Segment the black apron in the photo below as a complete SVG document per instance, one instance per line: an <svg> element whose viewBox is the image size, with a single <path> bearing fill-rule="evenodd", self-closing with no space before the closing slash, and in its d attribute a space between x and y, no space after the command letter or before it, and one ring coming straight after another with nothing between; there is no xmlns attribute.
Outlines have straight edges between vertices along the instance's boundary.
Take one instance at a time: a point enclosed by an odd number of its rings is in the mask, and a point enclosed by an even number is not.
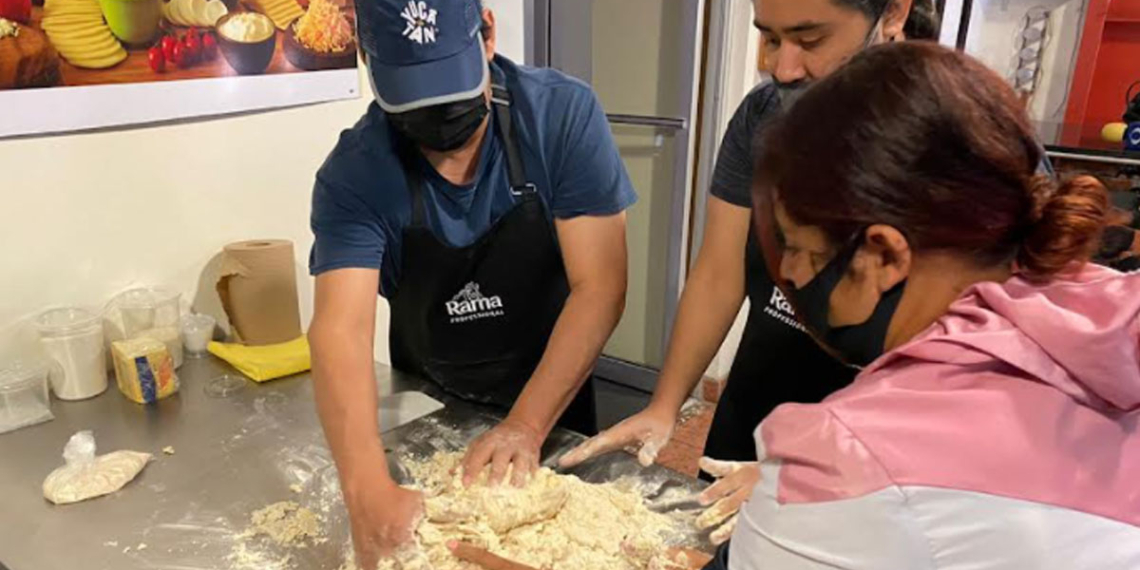
<svg viewBox="0 0 1140 570"><path fill-rule="evenodd" d="M816 344L808 334L798 328L790 305L779 291L769 273L754 236L750 231L745 260L746 292L750 302L750 309L740 345L714 415L704 452L706 456L724 460L753 461L757 459L753 432L760 422L777 406L784 403L816 403L851 383L858 371L837 361ZM702 472L702 478L710 479Z"/></svg>
<svg viewBox="0 0 1140 570"><path fill-rule="evenodd" d="M453 247L437 239L425 220L422 173L412 144L401 140L403 166L411 194L412 222L403 232L401 272L391 306L390 352L394 368L423 376L451 394L470 401L507 409L514 403L539 362L570 291L554 228L535 185L527 181L511 115L509 91L503 86L493 85L494 121L507 161L510 185L516 204L476 241L467 247ZM559 425L590 435L597 432L592 380L587 381L559 421Z"/></svg>

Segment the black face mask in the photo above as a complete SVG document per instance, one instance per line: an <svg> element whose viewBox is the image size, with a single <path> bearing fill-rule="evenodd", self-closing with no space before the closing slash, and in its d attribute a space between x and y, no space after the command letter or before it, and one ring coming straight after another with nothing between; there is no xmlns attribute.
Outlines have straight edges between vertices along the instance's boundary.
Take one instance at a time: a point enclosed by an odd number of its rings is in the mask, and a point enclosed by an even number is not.
<svg viewBox="0 0 1140 570"><path fill-rule="evenodd" d="M448 152L459 148L468 142L482 124L489 111L485 96L482 94L467 100L433 106L397 114L389 114L388 118L394 128L414 142L426 148L441 152Z"/></svg>
<svg viewBox="0 0 1140 570"><path fill-rule="evenodd" d="M808 284L791 292L797 313L802 319L806 327L814 333L820 341L837 352L846 363L864 368L884 353L886 335L892 318L902 297L906 281L904 280L883 294L869 319L861 324L838 327L833 327L829 324L830 298L849 266L862 241L863 231L821 270Z"/></svg>
<svg viewBox="0 0 1140 570"><path fill-rule="evenodd" d="M774 80L775 86L778 94L780 107L783 111L787 112L794 104L807 90L811 84L806 80L802 79L786 83Z"/></svg>

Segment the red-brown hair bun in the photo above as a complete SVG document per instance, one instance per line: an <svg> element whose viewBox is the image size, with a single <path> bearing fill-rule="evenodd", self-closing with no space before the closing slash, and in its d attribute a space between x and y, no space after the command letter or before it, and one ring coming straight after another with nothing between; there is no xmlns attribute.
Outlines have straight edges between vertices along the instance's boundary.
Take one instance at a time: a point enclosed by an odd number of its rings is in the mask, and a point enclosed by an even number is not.
<svg viewBox="0 0 1140 570"><path fill-rule="evenodd" d="M1059 184L1049 176L1037 175L1030 179L1029 188L1036 202L1034 219L1018 253L1017 264L1021 272L1029 276L1050 276L1063 270L1077 260L1086 260L1094 253L1100 238L1108 208L1107 193L1102 184L1092 176L1080 176Z"/></svg>

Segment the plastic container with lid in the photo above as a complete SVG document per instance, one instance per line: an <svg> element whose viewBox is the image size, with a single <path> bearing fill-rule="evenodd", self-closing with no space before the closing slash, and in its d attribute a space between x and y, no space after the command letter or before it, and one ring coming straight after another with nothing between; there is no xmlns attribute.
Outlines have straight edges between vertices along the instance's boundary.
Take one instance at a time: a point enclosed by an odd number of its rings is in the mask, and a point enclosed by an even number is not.
<svg viewBox="0 0 1140 570"><path fill-rule="evenodd" d="M48 390L49 367L43 363L17 362L0 367L0 434L48 421L54 417L50 410L50 402Z"/></svg>
<svg viewBox="0 0 1140 570"><path fill-rule="evenodd" d="M57 397L66 400L76 400L94 397L106 390L108 385L103 329L100 318L91 312L84 309L71 307L51 310L42 313L35 322L39 332L41 344L49 357L56 363L49 375L51 388Z"/></svg>
<svg viewBox="0 0 1140 570"><path fill-rule="evenodd" d="M104 316L106 322L108 343L120 340L148 337L163 342L172 356L175 368L181 367L183 360L183 350L180 332L181 297L179 293L166 289L154 287L145 287L127 290L117 296L108 303Z"/></svg>

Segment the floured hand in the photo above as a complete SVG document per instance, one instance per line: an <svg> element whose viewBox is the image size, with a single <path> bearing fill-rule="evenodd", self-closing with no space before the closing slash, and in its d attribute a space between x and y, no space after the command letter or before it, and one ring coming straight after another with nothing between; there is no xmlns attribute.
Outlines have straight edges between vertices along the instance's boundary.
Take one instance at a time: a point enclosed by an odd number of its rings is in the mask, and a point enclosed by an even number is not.
<svg viewBox="0 0 1140 570"><path fill-rule="evenodd" d="M378 477L363 477L354 482L346 482L345 497L350 519L354 551L360 570L374 570L380 558L408 557L408 547L413 544L414 531L424 516L423 496L420 492L401 488L390 482L377 484ZM401 559L400 568L415 568Z"/></svg>
<svg viewBox="0 0 1140 570"><path fill-rule="evenodd" d="M512 485L517 487L525 484L527 480L539 467L539 456L543 437L535 429L521 422L508 417L495 427L475 439L470 446L462 462L463 484L468 487L479 475L489 463L491 467L487 483L493 486L502 483L509 471Z"/></svg>
<svg viewBox="0 0 1140 570"><path fill-rule="evenodd" d="M684 548L670 548L667 558L668 561L661 570L698 570L705 567L712 558L712 556L699 550Z"/></svg>
<svg viewBox="0 0 1140 570"><path fill-rule="evenodd" d="M635 449L641 466L648 467L654 463L660 450L667 444L671 437L675 426L676 414L665 413L651 408L647 408L594 437L587 440L564 455L559 461L560 466L566 468L572 467L600 455L627 448Z"/></svg>
<svg viewBox="0 0 1140 570"><path fill-rule="evenodd" d="M697 499L701 505L708 507L696 520L697 527L701 529L717 527L710 535L711 542L715 545L723 544L730 538L736 523L738 511L751 494L760 477L759 463L755 462L738 462L720 461L703 456L699 461L700 469L716 477L717 481L702 492Z"/></svg>

